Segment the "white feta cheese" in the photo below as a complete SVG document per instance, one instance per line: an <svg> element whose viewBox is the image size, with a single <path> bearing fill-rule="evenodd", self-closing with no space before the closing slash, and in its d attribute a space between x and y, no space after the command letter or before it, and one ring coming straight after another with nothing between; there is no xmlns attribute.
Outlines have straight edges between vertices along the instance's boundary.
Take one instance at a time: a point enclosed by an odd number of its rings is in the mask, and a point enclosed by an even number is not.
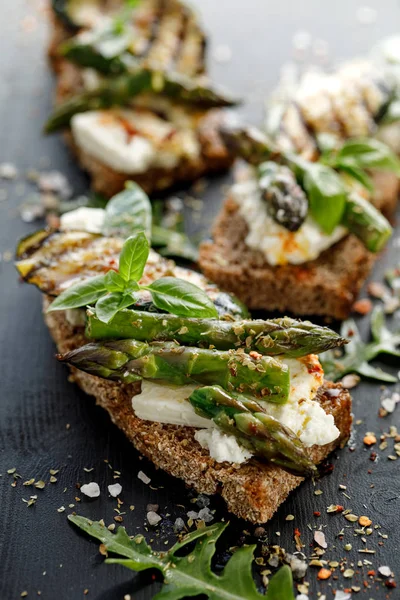
<svg viewBox="0 0 400 600"><path fill-rule="evenodd" d="M98 208L81 207L63 214L60 219L60 229L65 230L73 230L86 231L90 233L100 233L104 222L105 212L102 208Z"/></svg>
<svg viewBox="0 0 400 600"><path fill-rule="evenodd" d="M274 221L268 214L266 204L262 199L256 180L248 180L234 185L231 189L231 197L237 202L240 214L248 225L248 233L245 241L248 247L262 252L270 265L301 264L315 259L325 250L337 242L347 234L347 230L341 226L336 227L332 234L328 235L324 233L316 223L308 216L297 232L291 232Z"/></svg>
<svg viewBox="0 0 400 600"><path fill-rule="evenodd" d="M71 121L72 134L77 145L88 154L119 172L130 174L145 172L155 159L156 149L149 140L139 135L129 137L123 123L116 118L112 112L106 113L96 111L75 114Z"/></svg>
<svg viewBox="0 0 400 600"><path fill-rule="evenodd" d="M190 395L198 386L192 384L183 386L165 385L142 380L142 393L133 396L132 403L133 409L138 418L167 424L182 425L201 428L210 426L210 420L197 415L192 406L187 400Z"/></svg>
<svg viewBox="0 0 400 600"><path fill-rule="evenodd" d="M240 446L235 437L222 432L218 429L213 427L212 428L202 429L198 430L195 434L195 438L203 448L208 449L211 457L218 462L226 462L224 461L240 464L248 460L253 455L248 450Z"/></svg>

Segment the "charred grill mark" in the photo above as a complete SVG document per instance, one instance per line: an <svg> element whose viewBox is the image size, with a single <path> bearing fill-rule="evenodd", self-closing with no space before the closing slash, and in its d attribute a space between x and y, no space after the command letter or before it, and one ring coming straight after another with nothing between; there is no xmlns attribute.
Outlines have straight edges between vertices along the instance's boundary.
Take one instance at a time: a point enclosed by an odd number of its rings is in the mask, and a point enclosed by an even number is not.
<svg viewBox="0 0 400 600"><path fill-rule="evenodd" d="M144 59L148 56L153 46L156 41L167 5L167 0L158 0L156 9L154 12L154 18L149 27L150 33L147 40L147 45L143 48L142 52L138 54L138 58Z"/></svg>
<svg viewBox="0 0 400 600"><path fill-rule="evenodd" d="M49 269L54 261L60 263L68 254L77 249L87 249L98 236L94 233L92 237L85 238L78 240L74 243L72 241L58 252L56 248L53 254L51 250L51 244L49 244L50 253L48 257L44 257L40 258L38 264L33 266L31 270L23 278L29 281L35 277L40 277L40 271L43 269ZM53 232L37 249L37 250L41 248L54 237L55 239L60 235L59 232ZM56 282L49 282L48 289L51 289L51 284ZM33 256L34 252L30 255Z"/></svg>
<svg viewBox="0 0 400 600"><path fill-rule="evenodd" d="M183 9L182 14L181 25L179 33L177 37L175 49L173 51L171 58L171 63L170 67L175 68L178 61L184 45L188 30L189 17L187 9Z"/></svg>
<svg viewBox="0 0 400 600"><path fill-rule="evenodd" d="M151 48L147 54L147 60L152 64L168 69L172 63L179 37L183 15L181 5L175 2L170 1L167 5L166 9L163 13L162 19L159 23L158 31Z"/></svg>
<svg viewBox="0 0 400 600"><path fill-rule="evenodd" d="M177 61L176 71L186 73L191 76L195 76L204 73L205 69L205 54L206 40L203 32L199 26L194 15L190 13L186 28L185 38L182 43L179 58Z"/></svg>

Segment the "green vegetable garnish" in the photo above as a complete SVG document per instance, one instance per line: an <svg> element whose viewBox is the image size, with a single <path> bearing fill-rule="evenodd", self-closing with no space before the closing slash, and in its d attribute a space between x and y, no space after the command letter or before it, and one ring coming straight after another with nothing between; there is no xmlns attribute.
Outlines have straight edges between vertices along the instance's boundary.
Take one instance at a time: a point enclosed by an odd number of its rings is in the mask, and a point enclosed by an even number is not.
<svg viewBox="0 0 400 600"><path fill-rule="evenodd" d="M218 313L212 301L203 290L193 284L181 279L173 277L166 277L156 280L147 286L138 283L143 274L150 250L149 242L143 230L128 238L122 248L119 260L119 270L113 276L108 273L90 278L80 283L70 286L57 297L48 308L48 312L84 307L95 303L96 315L102 321L107 323L121 310L133 304L136 300L138 291L146 290L151 294L154 305L158 308L179 316L186 316L208 318L218 318Z"/></svg>
<svg viewBox="0 0 400 600"><path fill-rule="evenodd" d="M137 535L131 540L124 527L118 527L117 532L113 534L102 524L77 515L68 515L69 521L92 537L100 541L110 553L116 554L119 558L108 558L104 561L108 564L120 564L136 572L154 568L161 572L164 582L161 591L154 596L154 600L174 600L200 595L204 595L211 600L294 600L292 575L289 567L285 565L271 578L266 595L258 593L251 572L251 568L255 545L241 547L233 554L220 575L215 574L211 568L211 561L215 553L217 541L228 525L221 523L205 527L186 535L167 552L157 552L152 550L142 535ZM182 556L180 551L193 542L195 542L194 548L186 555Z"/></svg>
<svg viewBox="0 0 400 600"><path fill-rule="evenodd" d="M326 379L335 381L350 373L356 373L362 376L391 383L398 382L397 378L379 368L372 366L369 362L379 355L383 354L400 357L400 332L393 333L386 327L384 314L382 306L376 306L371 315L371 325L372 341L366 344L362 340L357 325L353 319L349 319L342 324L341 335L349 339L349 343L344 348L343 355L338 358L335 351L331 350L320 356Z"/></svg>

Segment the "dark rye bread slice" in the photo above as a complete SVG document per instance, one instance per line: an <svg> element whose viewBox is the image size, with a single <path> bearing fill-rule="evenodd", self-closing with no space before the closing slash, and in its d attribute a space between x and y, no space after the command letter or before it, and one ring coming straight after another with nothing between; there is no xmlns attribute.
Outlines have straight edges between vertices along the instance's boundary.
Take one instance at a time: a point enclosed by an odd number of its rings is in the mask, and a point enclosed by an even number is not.
<svg viewBox="0 0 400 600"><path fill-rule="evenodd" d="M251 309L277 310L285 313L289 312L296 315L322 315L344 320L349 315L351 308L377 257L366 250L362 243L353 235L349 235L324 252L315 260L299 265L272 266L268 264L263 254L246 246L245 241L248 231L248 226L240 214L236 203L228 196L213 227L213 241L203 242L200 248L199 264L206 277L223 289L234 293ZM398 199L399 181L393 174L374 174L375 190L374 203L389 219L393 219Z"/></svg>
<svg viewBox="0 0 400 600"><path fill-rule="evenodd" d="M64 139L83 169L90 175L93 189L107 197L111 197L123 189L126 180L133 180L141 186L147 194L166 189L178 184L193 181L207 174L215 173L225 170L230 167L233 161L233 157L228 151L220 136L219 131L226 119L224 111L217 109L211 109L200 114L196 119L196 131L200 146L199 156L191 158L182 158L174 168L151 168L143 173L121 173L79 148L69 130L65 132ZM83 89L82 82L81 70L71 63L64 59L58 58L57 65L56 106Z"/></svg>
<svg viewBox="0 0 400 600"><path fill-rule="evenodd" d="M230 511L240 517L255 523L263 523L269 520L291 491L304 480L290 474L277 467L252 459L242 466L215 462L194 438L195 429L161 424L142 420L136 417L132 409L131 400L133 395L138 392L137 384L124 385L108 381L71 368L71 377L86 393L95 397L98 404L107 410L113 422L120 428L139 451L157 466L172 475L180 478L199 492L209 494L219 493L224 499ZM352 420L351 413L351 396L339 385L327 381L318 393L318 400L326 412L334 416L335 422L341 433L338 440L325 446L314 446L309 450L314 463L320 463L335 448L344 444L350 434ZM85 343L83 328L70 325L63 312L45 313L45 320L60 353L69 351ZM46 309L50 300L45 297L43 305Z"/></svg>

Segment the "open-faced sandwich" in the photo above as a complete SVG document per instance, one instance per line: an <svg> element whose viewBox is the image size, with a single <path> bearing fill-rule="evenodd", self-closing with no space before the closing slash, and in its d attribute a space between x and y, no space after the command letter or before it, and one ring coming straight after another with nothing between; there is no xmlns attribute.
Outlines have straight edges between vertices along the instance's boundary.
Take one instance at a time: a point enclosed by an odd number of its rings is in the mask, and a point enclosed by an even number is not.
<svg viewBox="0 0 400 600"><path fill-rule="evenodd" d="M351 397L341 385L326 381L317 353L343 345L346 341L330 329L288 318L269 320L252 320L241 303L209 282L200 274L176 266L151 250L144 231L135 232L138 224L137 215L128 220L121 217L132 187L110 201L105 211L86 209L87 228L81 218L75 221L82 230L61 229L75 226L73 213L62 219L60 231L40 231L21 241L17 250L17 269L25 281L35 284L43 293L45 320L58 347L58 358L69 365L74 381L108 411L114 423L122 429L138 450L160 467L205 494L220 493L233 513L254 522L266 522L287 496L305 477L317 475L317 465L334 449L347 441L351 426ZM133 235L124 240L126 222Z"/></svg>
<svg viewBox="0 0 400 600"><path fill-rule="evenodd" d="M82 166L91 176L93 188L109 197L123 189L126 179L133 179L149 192L166 188L183 181L192 181L203 174L228 168L233 160L219 136L219 128L224 121L224 113L218 108L235 104L235 100L214 88L206 76L205 61L205 37L194 12L179 0L143 0L132 7L125 2L53 0L53 35L50 50L57 77L56 108L46 124L46 132L64 129L66 139Z"/></svg>
<svg viewBox="0 0 400 600"><path fill-rule="evenodd" d="M236 154L250 163L246 178L232 187L214 227L213 242L204 242L200 252L200 265L205 274L223 288L232 291L251 308L286 311L296 314L319 314L342 319L346 317L379 251L383 249L391 233L391 227L385 216L392 219L397 203L399 187L400 163L396 155L386 144L374 137L380 130L379 126L392 113L398 91L389 71L379 71L370 63L345 66L335 74L322 76L322 84L308 87L304 83L296 95L285 102L278 115L274 110L273 137L252 129L227 130L223 133L225 141Z"/></svg>

